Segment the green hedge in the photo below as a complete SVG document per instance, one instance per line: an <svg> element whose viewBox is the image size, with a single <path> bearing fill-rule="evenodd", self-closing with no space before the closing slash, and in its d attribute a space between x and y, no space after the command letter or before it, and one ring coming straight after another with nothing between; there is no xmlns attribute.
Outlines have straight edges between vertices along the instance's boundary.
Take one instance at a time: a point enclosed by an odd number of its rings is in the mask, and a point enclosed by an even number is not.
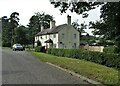
<svg viewBox="0 0 120 86"><path fill-rule="evenodd" d="M11 47L11 43L7 42L2 42L2 46L5 47Z"/></svg>
<svg viewBox="0 0 120 86"><path fill-rule="evenodd" d="M50 54L62 57L67 57L72 58L83 59L89 61L90 61L104 65L110 67L120 68L120 55L116 54L110 54L98 52L94 52L81 49L55 49L51 48L47 50L47 53Z"/></svg>
<svg viewBox="0 0 120 86"><path fill-rule="evenodd" d="M107 46L109 47L105 47L103 51L106 53L118 53L117 48L116 46Z"/></svg>
<svg viewBox="0 0 120 86"><path fill-rule="evenodd" d="M37 46L39 47L35 47L35 52L41 52L45 53L46 52L45 47L46 46Z"/></svg>

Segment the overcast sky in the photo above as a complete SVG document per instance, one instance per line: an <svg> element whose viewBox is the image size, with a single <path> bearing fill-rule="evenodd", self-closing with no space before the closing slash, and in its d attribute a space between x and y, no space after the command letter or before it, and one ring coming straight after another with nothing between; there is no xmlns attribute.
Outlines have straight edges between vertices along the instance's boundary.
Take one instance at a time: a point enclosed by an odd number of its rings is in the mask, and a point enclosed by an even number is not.
<svg viewBox="0 0 120 86"><path fill-rule="evenodd" d="M74 21L78 20L78 23L83 23L85 21L87 24L90 21L94 21L99 20L100 13L100 9L99 11L100 8L98 8L95 10L90 11L89 13L89 17L88 18L84 18L84 20L81 15L77 15L76 13L72 13L69 11L68 10L66 14L62 14L61 16L59 9L58 8L54 8L54 7L51 3L50 5L50 1L48 0L0 0L0 17L4 16L8 16L9 17L12 12L18 12L19 14L20 21L19 24L24 25L26 26L29 22L29 18L30 19L32 15L34 15L35 12L42 12L42 11L46 13L47 14L53 15L55 22L56 20L56 25L60 25L66 23L67 23L67 19L66 18L68 14L73 18L71 18L73 23ZM90 33L91 30L85 30L89 33Z"/></svg>

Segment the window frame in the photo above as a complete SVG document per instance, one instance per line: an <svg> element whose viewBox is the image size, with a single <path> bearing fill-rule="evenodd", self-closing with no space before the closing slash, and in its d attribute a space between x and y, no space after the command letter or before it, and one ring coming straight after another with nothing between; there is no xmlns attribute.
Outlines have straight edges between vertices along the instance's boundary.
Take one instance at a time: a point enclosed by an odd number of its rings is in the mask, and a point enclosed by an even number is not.
<svg viewBox="0 0 120 86"><path fill-rule="evenodd" d="M62 33L62 37L60 38L64 38L65 34L64 36L64 33Z"/></svg>
<svg viewBox="0 0 120 86"><path fill-rule="evenodd" d="M76 34L74 34L74 38L77 38Z"/></svg>

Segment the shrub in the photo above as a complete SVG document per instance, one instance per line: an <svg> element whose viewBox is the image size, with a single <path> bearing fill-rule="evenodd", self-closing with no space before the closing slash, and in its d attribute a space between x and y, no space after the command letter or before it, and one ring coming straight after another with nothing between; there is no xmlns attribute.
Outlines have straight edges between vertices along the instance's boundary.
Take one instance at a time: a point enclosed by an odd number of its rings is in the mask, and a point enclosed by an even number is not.
<svg viewBox="0 0 120 86"><path fill-rule="evenodd" d="M47 50L47 53L50 54L62 57L66 57L73 58L82 59L93 62L97 63L110 67L120 68L120 55L118 54L103 53L99 52L94 52L81 49L55 49L51 48Z"/></svg>
<svg viewBox="0 0 120 86"><path fill-rule="evenodd" d="M37 44L37 46L41 46L41 43L38 39Z"/></svg>
<svg viewBox="0 0 120 86"><path fill-rule="evenodd" d="M46 51L45 46L37 46L39 47L35 47L35 51L37 52L41 52L45 53Z"/></svg>
<svg viewBox="0 0 120 86"><path fill-rule="evenodd" d="M11 43L7 42L2 42L2 46L5 47L11 47Z"/></svg>
<svg viewBox="0 0 120 86"><path fill-rule="evenodd" d="M117 51L117 47L115 46L107 46L109 47L105 47L103 51L106 53L119 53Z"/></svg>

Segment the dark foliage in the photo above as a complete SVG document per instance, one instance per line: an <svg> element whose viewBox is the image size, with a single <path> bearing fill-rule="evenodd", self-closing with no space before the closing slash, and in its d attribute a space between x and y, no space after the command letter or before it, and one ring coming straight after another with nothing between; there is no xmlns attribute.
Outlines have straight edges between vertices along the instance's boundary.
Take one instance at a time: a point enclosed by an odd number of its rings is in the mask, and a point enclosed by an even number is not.
<svg viewBox="0 0 120 86"><path fill-rule="evenodd" d="M41 43L38 39L37 44L37 46L41 46Z"/></svg>
<svg viewBox="0 0 120 86"><path fill-rule="evenodd" d="M46 51L45 46L37 46L39 47L35 47L35 51L37 52L41 52L45 53Z"/></svg>

